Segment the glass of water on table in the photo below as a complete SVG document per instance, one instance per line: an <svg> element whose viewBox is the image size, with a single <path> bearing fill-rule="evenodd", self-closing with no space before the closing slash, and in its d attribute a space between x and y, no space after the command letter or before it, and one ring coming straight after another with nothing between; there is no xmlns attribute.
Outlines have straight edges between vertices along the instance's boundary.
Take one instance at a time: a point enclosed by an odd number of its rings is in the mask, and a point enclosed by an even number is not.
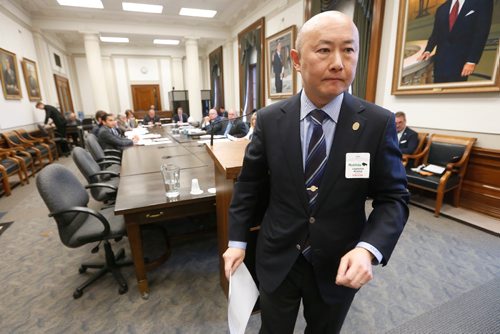
<svg viewBox="0 0 500 334"><path fill-rule="evenodd" d="M161 173L163 178L165 189L167 199L168 198L175 198L179 196L180 182L180 168L173 164L166 163L162 163L161 168Z"/></svg>

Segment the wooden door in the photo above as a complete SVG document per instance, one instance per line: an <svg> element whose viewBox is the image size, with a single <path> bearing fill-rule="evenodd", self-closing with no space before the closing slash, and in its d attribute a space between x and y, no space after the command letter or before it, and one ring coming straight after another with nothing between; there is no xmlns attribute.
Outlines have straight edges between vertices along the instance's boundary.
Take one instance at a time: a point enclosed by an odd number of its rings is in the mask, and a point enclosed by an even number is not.
<svg viewBox="0 0 500 334"><path fill-rule="evenodd" d="M74 112L73 104L71 94L69 83L68 79L64 77L54 74L54 76L57 92L59 102L60 110L63 116L70 112Z"/></svg>
<svg viewBox="0 0 500 334"><path fill-rule="evenodd" d="M160 89L159 85L131 85L133 101L133 106L134 110L149 110L150 106L154 105L156 110L162 110L161 104L160 93Z"/></svg>

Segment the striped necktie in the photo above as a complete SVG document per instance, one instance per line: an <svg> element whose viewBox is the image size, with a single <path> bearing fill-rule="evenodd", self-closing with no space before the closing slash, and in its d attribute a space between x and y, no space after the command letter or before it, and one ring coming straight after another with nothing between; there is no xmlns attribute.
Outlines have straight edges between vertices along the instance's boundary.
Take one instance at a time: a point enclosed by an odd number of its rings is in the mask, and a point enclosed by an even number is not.
<svg viewBox="0 0 500 334"><path fill-rule="evenodd" d="M327 160L325 135L324 137L322 124L328 115L322 110L316 109L309 113L310 120L313 125L313 129L308 148L307 158L305 165L305 183L307 192L309 196L309 209L312 211L317 199L319 188L326 164Z"/></svg>

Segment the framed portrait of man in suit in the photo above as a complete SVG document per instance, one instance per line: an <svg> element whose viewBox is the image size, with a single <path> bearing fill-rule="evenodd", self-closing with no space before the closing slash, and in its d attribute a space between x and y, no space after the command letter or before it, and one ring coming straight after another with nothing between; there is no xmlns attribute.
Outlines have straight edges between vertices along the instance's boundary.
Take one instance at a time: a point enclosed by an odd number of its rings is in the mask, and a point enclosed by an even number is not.
<svg viewBox="0 0 500 334"><path fill-rule="evenodd" d="M295 24L267 38L266 39L266 72L268 97L271 99L280 99L289 97L296 93L296 73L290 57L290 50L295 47L296 29Z"/></svg>
<svg viewBox="0 0 500 334"><path fill-rule="evenodd" d="M18 100L22 98L22 94L20 85L19 80L19 75L17 65L17 59L15 54L6 50L0 48L0 68L1 66L0 76L2 83L2 87L5 99L10 100Z"/></svg>
<svg viewBox="0 0 500 334"><path fill-rule="evenodd" d="M500 91L499 48L500 30L491 28L500 25L500 7L498 1L488 0L399 0L399 18L392 87L392 95L494 92Z"/></svg>
<svg viewBox="0 0 500 334"><path fill-rule="evenodd" d="M41 93L38 75L36 63L29 59L23 58L22 62L22 66L24 77L29 99L30 101L34 101L41 100Z"/></svg>

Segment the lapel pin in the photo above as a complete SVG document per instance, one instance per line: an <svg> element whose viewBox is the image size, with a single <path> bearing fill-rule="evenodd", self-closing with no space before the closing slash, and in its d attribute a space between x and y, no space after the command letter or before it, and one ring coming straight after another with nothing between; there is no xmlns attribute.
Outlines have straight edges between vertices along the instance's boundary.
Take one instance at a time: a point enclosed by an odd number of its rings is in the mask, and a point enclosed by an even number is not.
<svg viewBox="0 0 500 334"><path fill-rule="evenodd" d="M360 123L358 122L354 122L352 126L352 128L355 132L356 131L360 128Z"/></svg>

